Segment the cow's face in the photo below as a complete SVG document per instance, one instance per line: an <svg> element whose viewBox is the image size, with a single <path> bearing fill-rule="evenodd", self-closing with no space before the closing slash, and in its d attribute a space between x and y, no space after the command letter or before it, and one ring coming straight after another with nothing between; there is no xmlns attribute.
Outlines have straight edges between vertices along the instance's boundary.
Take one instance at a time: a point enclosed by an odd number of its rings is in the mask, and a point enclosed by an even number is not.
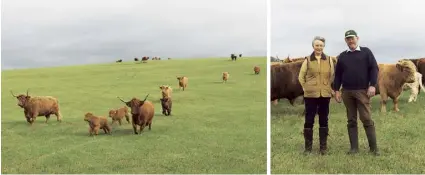
<svg viewBox="0 0 425 175"><path fill-rule="evenodd" d="M118 97L117 98L119 99L128 106L131 110L131 114L136 115L137 113L138 115L140 111L139 110L140 108L144 103L149 95L149 93L142 102L141 100L140 100L136 98L132 98L130 101L126 102L125 101Z"/></svg>
<svg viewBox="0 0 425 175"><path fill-rule="evenodd" d="M396 67L402 74L406 75L406 83L411 83L415 82L415 79L416 67L412 61L408 60L400 60L396 63Z"/></svg>
<svg viewBox="0 0 425 175"><path fill-rule="evenodd" d="M109 117L111 118L116 115L117 111L115 110L110 110L109 113Z"/></svg>
<svg viewBox="0 0 425 175"><path fill-rule="evenodd" d="M22 108L24 107L31 97L29 96L27 96L22 94L20 95L19 95L16 97L18 101L18 104L16 104Z"/></svg>
<svg viewBox="0 0 425 175"><path fill-rule="evenodd" d="M89 112L85 114L84 117L84 121L89 121L89 120L93 115L93 114Z"/></svg>

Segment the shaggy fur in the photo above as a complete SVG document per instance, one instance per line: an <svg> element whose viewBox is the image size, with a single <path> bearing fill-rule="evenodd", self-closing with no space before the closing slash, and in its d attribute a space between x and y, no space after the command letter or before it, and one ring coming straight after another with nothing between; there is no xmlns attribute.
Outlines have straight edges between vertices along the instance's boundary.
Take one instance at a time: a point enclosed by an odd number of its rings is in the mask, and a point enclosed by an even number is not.
<svg viewBox="0 0 425 175"><path fill-rule="evenodd" d="M417 72L415 72L415 82L411 83L405 83L403 86L403 91L406 91L410 89L411 91L410 98L409 96L408 103L409 103L413 101L416 102L417 98L418 95L420 91L419 90L425 91L424 87L422 83L422 79L423 75L421 73Z"/></svg>
<svg viewBox="0 0 425 175"><path fill-rule="evenodd" d="M255 66L254 68L254 72L255 74L259 74L260 72L260 67L259 66Z"/></svg>
<svg viewBox="0 0 425 175"><path fill-rule="evenodd" d="M224 72L223 71L222 76L223 83L226 83L229 77L230 76L228 72Z"/></svg>
<svg viewBox="0 0 425 175"><path fill-rule="evenodd" d="M128 112L128 108L125 106L122 107L118 109L113 109L109 111L109 116L112 120L111 126L112 125L118 121L119 125L123 125L122 124L121 120L125 117L128 123L130 123L129 117L130 117L129 113Z"/></svg>
<svg viewBox="0 0 425 175"><path fill-rule="evenodd" d="M182 77L177 77L177 79L179 82L179 89L181 89L182 87L183 91L187 88L188 81L188 78L184 76L180 76Z"/></svg>
<svg viewBox="0 0 425 175"><path fill-rule="evenodd" d="M416 68L413 62L409 60L400 60L395 64L378 64L379 68L378 79L376 87L376 95L380 94L381 98L381 112L386 112L386 104L389 96L393 100L394 106L394 111L399 111L398 104L398 99L400 95L403 90L403 85L406 83L413 83L415 80L415 76Z"/></svg>
<svg viewBox="0 0 425 175"><path fill-rule="evenodd" d="M158 87L161 89L161 94L163 98L170 97L171 97L172 92L172 88L168 85L162 85Z"/></svg>
<svg viewBox="0 0 425 175"><path fill-rule="evenodd" d="M126 104L126 106L130 107L132 116L132 121L133 129L135 134L141 134L145 127L145 126L149 126L149 130L151 130L152 121L154 116L154 106L152 102L146 100L149 95L149 93L142 102L141 100L140 100L136 98L132 98L130 101L126 102L125 101L118 97L122 102ZM139 132L137 132L137 126L141 126Z"/></svg>
<svg viewBox="0 0 425 175"><path fill-rule="evenodd" d="M165 97L160 99L162 108L162 113L166 116L167 116L171 115L172 103L172 99L168 97Z"/></svg>
<svg viewBox="0 0 425 175"><path fill-rule="evenodd" d="M107 134L111 134L111 128L108 124L107 118L103 116L95 116L91 113L89 112L85 114L84 121L87 121L89 125L89 133L91 137L94 133L94 135L98 135L99 129L103 129L106 135Z"/></svg>
<svg viewBox="0 0 425 175"><path fill-rule="evenodd" d="M57 122L61 122L62 118L59 107L59 103L57 99L55 97L49 96L29 96L28 94L28 90L26 95L22 94L15 96L11 90L11 94L15 97L16 97L18 101L17 105L24 109L24 113L28 123L33 124L38 116L45 116L46 118L45 124L46 123L47 123L50 117L50 115L54 114L57 118Z"/></svg>

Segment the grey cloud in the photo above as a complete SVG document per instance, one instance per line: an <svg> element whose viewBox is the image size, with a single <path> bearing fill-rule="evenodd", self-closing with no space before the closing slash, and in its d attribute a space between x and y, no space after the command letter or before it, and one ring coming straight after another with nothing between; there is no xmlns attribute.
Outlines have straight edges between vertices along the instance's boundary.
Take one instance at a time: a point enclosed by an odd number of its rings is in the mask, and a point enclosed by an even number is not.
<svg viewBox="0 0 425 175"><path fill-rule="evenodd" d="M418 0L409 0L403 1L391 0L383 2L379 1L358 0L354 2L350 1L328 0L317 1L311 0L298 1L286 0L272 0L271 55L279 54L280 58L285 57L289 54L292 56L304 56L312 53L311 40L317 35L325 37L327 41L326 44L325 52L332 55L336 55L346 49L346 45L344 41L344 31L351 29L356 30L360 38L360 45L366 46L371 48L379 62L391 63L400 58L425 57L425 22L425 11L421 10L422 5L422 1Z"/></svg>
<svg viewBox="0 0 425 175"><path fill-rule="evenodd" d="M66 1L42 0L38 1L22 0L9 0L1 2L3 7L2 21L2 69L93 63L111 61L121 58L129 60L135 57L148 56L173 57L210 57L227 56L234 52L246 55L260 56L266 54L266 1L262 0L165 0L130 0L126 1L108 0L101 0L84 1L80 0Z"/></svg>

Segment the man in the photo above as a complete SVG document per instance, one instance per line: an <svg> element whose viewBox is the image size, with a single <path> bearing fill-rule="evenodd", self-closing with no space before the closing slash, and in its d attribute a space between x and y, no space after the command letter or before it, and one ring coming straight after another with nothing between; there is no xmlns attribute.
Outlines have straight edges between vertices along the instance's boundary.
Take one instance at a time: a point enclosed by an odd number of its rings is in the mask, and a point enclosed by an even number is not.
<svg viewBox="0 0 425 175"><path fill-rule="evenodd" d="M342 100L346 108L348 121L347 127L351 149L349 150L348 154L354 154L358 152L358 140L357 117L357 111L359 112L359 116L365 130L367 136L370 149L370 152L377 156L380 154L377 147L374 121L371 119L370 100L375 94L375 86L377 82L378 70L378 66L372 51L366 47L361 47L357 44L359 38L354 30L348 30L345 34L345 42L347 43L348 49L339 55L335 70L335 77L333 89L335 92L335 99L339 104ZM342 97L340 90L342 84Z"/></svg>

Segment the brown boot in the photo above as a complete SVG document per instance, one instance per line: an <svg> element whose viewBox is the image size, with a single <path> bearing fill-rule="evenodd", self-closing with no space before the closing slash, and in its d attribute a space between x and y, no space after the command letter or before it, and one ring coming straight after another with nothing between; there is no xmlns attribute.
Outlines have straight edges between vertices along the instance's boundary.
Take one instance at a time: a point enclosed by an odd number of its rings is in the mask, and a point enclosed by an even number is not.
<svg viewBox="0 0 425 175"><path fill-rule="evenodd" d="M305 149L304 154L310 153L312 150L313 136L313 132L312 128L304 128L304 133L303 131L305 143Z"/></svg>
<svg viewBox="0 0 425 175"><path fill-rule="evenodd" d="M370 149L370 151L373 155L378 156L380 155L379 151L377 147L376 137L375 126L373 125L369 126L366 126L364 127L367 137Z"/></svg>
<svg viewBox="0 0 425 175"><path fill-rule="evenodd" d="M349 138L350 144L350 150L346 153L349 154L354 154L358 153L358 130L357 126L352 127L349 126L347 127L348 131Z"/></svg>
<svg viewBox="0 0 425 175"><path fill-rule="evenodd" d="M320 127L319 130L320 146L320 154L322 155L326 154L327 150L327 142L328 132L328 128L326 127Z"/></svg>

